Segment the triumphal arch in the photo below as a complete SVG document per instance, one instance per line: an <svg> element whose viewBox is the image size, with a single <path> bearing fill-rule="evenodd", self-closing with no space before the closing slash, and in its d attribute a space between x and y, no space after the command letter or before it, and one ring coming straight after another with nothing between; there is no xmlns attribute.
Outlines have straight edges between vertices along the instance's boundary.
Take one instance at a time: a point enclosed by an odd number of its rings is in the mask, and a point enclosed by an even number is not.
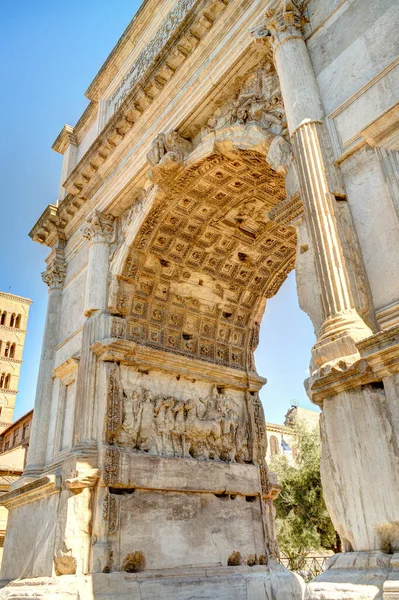
<svg viewBox="0 0 399 600"><path fill-rule="evenodd" d="M262 600L366 598L391 599L399 597L399 564L395 534L399 519L399 209L398 8L395 0L257 0L146 0L86 92L90 104L75 127L65 125L52 147L64 157L58 202L48 206L32 230L31 238L51 248L43 278L50 290L28 462L20 483L1 499L10 512L2 570L2 598L235 599ZM259 391L265 382L253 364L265 305L295 267L300 306L310 315L316 334L306 386L310 399L321 407L322 471L325 499L345 550L331 560L327 571L308 586L278 564L272 505L280 486L265 464L266 436Z"/></svg>

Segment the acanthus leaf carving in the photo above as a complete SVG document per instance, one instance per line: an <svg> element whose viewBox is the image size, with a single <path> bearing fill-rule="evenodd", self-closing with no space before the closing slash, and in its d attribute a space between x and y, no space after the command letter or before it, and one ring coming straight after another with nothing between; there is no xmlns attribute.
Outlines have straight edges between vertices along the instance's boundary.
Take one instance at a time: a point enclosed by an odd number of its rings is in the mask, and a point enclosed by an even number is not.
<svg viewBox="0 0 399 600"><path fill-rule="evenodd" d="M303 0L300 2L292 0L279 0L278 5L274 8L268 9L265 14L265 18L264 22L255 27L251 32L256 41L262 42L265 38L270 37L273 44L277 43L281 39L287 35L299 35L303 26L310 21L304 13L304 12L310 0Z"/></svg>
<svg viewBox="0 0 399 600"><path fill-rule="evenodd" d="M41 275L43 282L49 286L50 290L55 289L62 289L66 276L66 268L63 249L56 249L55 253L48 260L46 269Z"/></svg>
<svg viewBox="0 0 399 600"><path fill-rule="evenodd" d="M97 242L110 243L112 240L114 232L114 217L111 215L105 215L96 209L93 214L87 218L85 225L80 229L84 238L88 239L89 242Z"/></svg>

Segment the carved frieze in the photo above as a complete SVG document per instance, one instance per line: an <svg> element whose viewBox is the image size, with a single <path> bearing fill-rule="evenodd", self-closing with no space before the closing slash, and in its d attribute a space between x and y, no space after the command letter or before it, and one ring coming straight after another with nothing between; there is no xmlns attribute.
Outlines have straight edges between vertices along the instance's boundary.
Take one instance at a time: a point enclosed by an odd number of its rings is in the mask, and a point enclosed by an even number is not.
<svg viewBox="0 0 399 600"><path fill-rule="evenodd" d="M129 449L154 455L193 458L204 460L215 460L227 462L251 462L250 440L251 432L245 402L239 404L224 391L218 390L215 386L211 395L200 399L195 397L182 400L173 396L155 394L149 390L138 386L122 391L118 384L118 407L115 411L107 410L107 441ZM110 376L109 388L114 398L116 373ZM115 401L111 400L109 406L115 406ZM123 402L123 413L119 408ZM110 456L107 463L111 462Z"/></svg>
<svg viewBox="0 0 399 600"><path fill-rule="evenodd" d="M112 494L107 494L104 500L103 505L103 517L104 521L107 525L107 530L108 534L112 534L117 530L118 520L118 507L116 499Z"/></svg>
<svg viewBox="0 0 399 600"><path fill-rule="evenodd" d="M107 414L107 442L111 444L114 443L119 431L122 422L123 406L122 393L119 376L119 368L115 365L113 365L110 371L108 383Z"/></svg>
<svg viewBox="0 0 399 600"><path fill-rule="evenodd" d="M103 464L103 479L105 484L111 486L117 483L118 481L120 466L120 452L118 448L114 446L110 446L105 449Z"/></svg>

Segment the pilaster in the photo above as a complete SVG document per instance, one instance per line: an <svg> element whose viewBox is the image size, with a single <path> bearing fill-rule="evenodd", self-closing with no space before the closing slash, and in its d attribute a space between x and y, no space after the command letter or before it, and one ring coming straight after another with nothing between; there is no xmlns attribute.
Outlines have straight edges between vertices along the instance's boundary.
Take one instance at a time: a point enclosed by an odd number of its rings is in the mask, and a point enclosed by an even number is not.
<svg viewBox="0 0 399 600"><path fill-rule="evenodd" d="M28 477L39 477L45 464L53 385L52 372L54 367L55 349L58 342L58 333L63 285L65 280L66 272L63 245L59 244L51 253L47 260L47 268L42 274L42 278L49 288L48 302L37 386L32 427L28 457L28 462L23 475L24 480Z"/></svg>

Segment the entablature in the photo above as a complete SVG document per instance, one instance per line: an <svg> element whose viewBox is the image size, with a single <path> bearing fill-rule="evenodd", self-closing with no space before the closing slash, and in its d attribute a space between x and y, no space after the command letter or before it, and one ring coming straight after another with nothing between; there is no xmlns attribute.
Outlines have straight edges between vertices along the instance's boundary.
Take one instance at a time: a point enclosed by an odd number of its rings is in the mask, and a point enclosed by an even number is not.
<svg viewBox="0 0 399 600"><path fill-rule="evenodd" d="M117 362L137 367L141 371L152 369L159 370L191 378L202 379L207 381L212 380L215 384L241 390L259 391L267 380L253 372L242 371L216 364L171 353L167 353L167 361L165 357L165 351L142 345L133 341L114 338L110 338L95 342L90 349L98 356L100 361Z"/></svg>

